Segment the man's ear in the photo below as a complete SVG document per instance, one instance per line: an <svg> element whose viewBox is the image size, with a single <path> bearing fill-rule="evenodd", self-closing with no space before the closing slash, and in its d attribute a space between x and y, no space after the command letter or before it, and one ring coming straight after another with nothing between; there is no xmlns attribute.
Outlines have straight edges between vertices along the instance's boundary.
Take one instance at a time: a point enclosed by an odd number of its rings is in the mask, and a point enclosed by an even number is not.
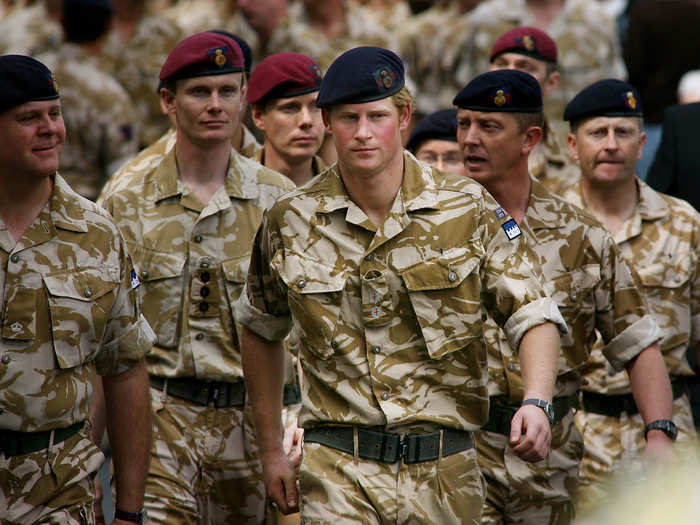
<svg viewBox="0 0 700 525"><path fill-rule="evenodd" d="M160 104L162 112L167 115L175 115L175 95L172 91L165 87L160 89Z"/></svg>
<svg viewBox="0 0 700 525"><path fill-rule="evenodd" d="M567 137L567 143L569 151L570 156L573 161L578 162L579 160L577 148L577 139L575 133L569 133Z"/></svg>
<svg viewBox="0 0 700 525"><path fill-rule="evenodd" d="M322 112L322 117L326 132L332 135L332 131L330 121L330 110L323 107Z"/></svg>
<svg viewBox="0 0 700 525"><path fill-rule="evenodd" d="M554 71L548 75L542 87L542 96L545 97L555 91L558 87L560 80L560 74L558 71Z"/></svg>
<svg viewBox="0 0 700 525"><path fill-rule="evenodd" d="M264 112L261 104L255 103L251 105L251 117L256 127L261 131L265 131L264 126L264 122L261 117Z"/></svg>
<svg viewBox="0 0 700 525"><path fill-rule="evenodd" d="M522 149L523 154L529 154L541 140L543 132L541 127L537 126L530 126L525 132L525 137L523 142Z"/></svg>

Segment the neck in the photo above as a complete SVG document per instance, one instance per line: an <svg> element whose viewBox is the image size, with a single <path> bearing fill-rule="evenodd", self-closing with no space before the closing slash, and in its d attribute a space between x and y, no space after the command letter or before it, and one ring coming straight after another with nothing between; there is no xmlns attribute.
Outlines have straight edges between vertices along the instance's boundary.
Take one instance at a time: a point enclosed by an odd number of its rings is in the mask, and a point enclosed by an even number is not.
<svg viewBox="0 0 700 525"><path fill-rule="evenodd" d="M84 51L87 54L91 56L98 56L101 54L103 38L98 39L98 40L91 42L80 44L80 46Z"/></svg>
<svg viewBox="0 0 700 525"><path fill-rule="evenodd" d="M564 8L564 0L526 0L527 6L528 9L535 22L535 26L541 29L545 30L550 26L553 21Z"/></svg>
<svg viewBox="0 0 700 525"><path fill-rule="evenodd" d="M231 141L231 143L235 150L240 154L243 146L243 125L244 124L240 123L235 132Z"/></svg>
<svg viewBox="0 0 700 525"><path fill-rule="evenodd" d="M185 139L178 130L175 151L179 179L194 192L203 204L207 203L216 190L224 184L227 173L230 156L231 144L229 140L218 142L207 147L196 145Z"/></svg>
<svg viewBox="0 0 700 525"><path fill-rule="evenodd" d="M280 156L267 142L264 147L263 162L264 166L281 173L294 182L296 186L301 186L310 180L313 175L312 167L313 157L306 159L299 163L294 164Z"/></svg>
<svg viewBox="0 0 700 525"><path fill-rule="evenodd" d="M13 238L18 241L27 229L36 218L49 200L55 183L51 177L47 177L38 179L34 176L24 177L14 174L0 173L0 186L4 189L0 194L0 217L6 225Z"/></svg>
<svg viewBox="0 0 700 525"><path fill-rule="evenodd" d="M592 183L585 177L581 177L581 188L583 199L587 208L606 228L613 236L617 234L625 223L633 214L639 199L635 176L616 184L608 184Z"/></svg>
<svg viewBox="0 0 700 525"><path fill-rule="evenodd" d="M334 35L340 33L345 26L345 8L342 2L337 0L325 0L327 1L313 3L313 8L307 8L307 12L312 26L319 31L327 35Z"/></svg>
<svg viewBox="0 0 700 525"><path fill-rule="evenodd" d="M517 176L496 179L484 185L488 191L500 205L517 223L521 223L526 214L527 209L529 202L531 187L531 181L527 169L520 170Z"/></svg>
<svg viewBox="0 0 700 525"><path fill-rule="evenodd" d="M402 153L400 149L390 164L382 172L371 174L354 173L343 165L341 161L338 162L340 173L350 199L358 205L374 225L378 227L383 223L389 214L393 203L403 181L404 165Z"/></svg>
<svg viewBox="0 0 700 525"><path fill-rule="evenodd" d="M133 33L142 15L143 8L138 4L131 2L114 2L114 13L112 19L112 24L116 31L119 33L123 40L128 40Z"/></svg>

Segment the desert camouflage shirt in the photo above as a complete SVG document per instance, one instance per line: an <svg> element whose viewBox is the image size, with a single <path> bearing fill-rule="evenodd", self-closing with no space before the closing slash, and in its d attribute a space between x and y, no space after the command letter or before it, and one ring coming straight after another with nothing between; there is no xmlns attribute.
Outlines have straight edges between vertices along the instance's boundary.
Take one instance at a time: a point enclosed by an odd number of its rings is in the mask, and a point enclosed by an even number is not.
<svg viewBox="0 0 700 525"><path fill-rule="evenodd" d="M289 179L238 154L232 149L226 181L204 206L178 178L174 148L155 167L146 165L142 171L134 170L118 190L102 196L103 205L111 213L124 235L142 284L140 293L141 309L156 333L157 339L147 359L150 374L163 377L196 377L200 379L232 381L242 378L238 337L231 306L241 293L247 272L253 240L265 209L279 196L295 186Z"/></svg>
<svg viewBox="0 0 700 525"><path fill-rule="evenodd" d="M618 33L616 24L596 1L586 0L565 0L563 10L545 31L556 42L558 50L558 69L561 74L559 88L545 98L545 110L550 119L561 121L566 104L587 85L604 78L625 78L626 70L622 59ZM505 32L517 26L538 26L527 9L526 0L487 0L476 7L470 14L473 29L470 38L462 48L464 53L463 60L470 70L466 76L472 77L489 70L489 55L494 42Z"/></svg>
<svg viewBox="0 0 700 525"><path fill-rule="evenodd" d="M63 41L63 30L58 22L50 18L47 12L44 1L38 1L29 6L16 8L0 21L0 54L20 54L34 56L53 49Z"/></svg>
<svg viewBox="0 0 700 525"><path fill-rule="evenodd" d="M322 158L317 155L315 155L312 160L312 172L313 176L317 175L326 170L327 167ZM261 148L252 158L252 160L264 165L264 148Z"/></svg>
<svg viewBox="0 0 700 525"><path fill-rule="evenodd" d="M152 346L153 334L144 317L139 315L136 289L139 283L118 230L105 211L74 193L60 176L56 174L54 188L48 203L16 244L6 225L0 219L0 320L2 324L2 336L0 340L0 428L29 432L65 427L87 419L96 374L107 375L120 374L139 362Z"/></svg>
<svg viewBox="0 0 700 525"><path fill-rule="evenodd" d="M693 374L684 355L687 348L695 346L700 340L700 216L687 202L657 192L641 181L637 180L639 200L636 210L614 238L624 257L639 277L641 288L653 316L662 331L659 343L669 374L673 376ZM584 389L607 394L630 393L629 381L625 373L614 373L602 359L599 344L590 361L590 370L586 375L587 385ZM584 205L579 183L565 190L564 197L580 207Z"/></svg>
<svg viewBox="0 0 700 525"><path fill-rule="evenodd" d="M476 429L486 422L488 411L486 356L482 328L487 309L502 327L516 349L525 331L546 321L563 322L554 302L546 296L530 263L535 256L526 248L518 229L480 185L469 179L434 170L406 152L403 182L385 222L378 229L346 193L337 165L281 199L266 213L255 243L245 291L235 307L240 323L269 340L282 340L290 330L299 341L299 357L303 372L301 426L308 427L326 422L388 427L429 423L462 429Z"/></svg>
<svg viewBox="0 0 700 525"><path fill-rule="evenodd" d="M543 140L529 156L529 169L531 174L550 191L558 194L563 188L572 184L578 177L580 173L577 165L571 160L566 146L555 132L547 118L543 128Z"/></svg>
<svg viewBox="0 0 700 525"><path fill-rule="evenodd" d="M102 68L116 78L129 94L136 110L141 130L141 145L150 145L171 127L168 118L162 113L157 89L159 82L158 76L161 68L167 57L180 40L187 36L176 24L161 17L143 16L138 23L133 33L125 42L114 28L108 34L102 48Z"/></svg>
<svg viewBox="0 0 700 525"><path fill-rule="evenodd" d="M596 328L608 344L604 352L611 368L619 371L633 357L660 338L660 330L647 311L646 305L634 278L611 236L594 218L562 199L549 192L533 179L528 208L520 225L533 250L539 257L546 290L556 302L568 326L568 333L562 336L555 396L574 394L581 385L584 369L596 339ZM519 359L495 321L488 319L484 333L489 353L490 395L508 395L513 403L522 401L523 391Z"/></svg>
<svg viewBox="0 0 700 525"><path fill-rule="evenodd" d="M114 176L110 178L104 188L103 194L113 193L117 191L125 184L129 183L131 174L153 168L159 164L167 153L171 151L176 141L176 132L174 128L171 128L155 142L140 152L132 159L121 167ZM263 147L257 140L251 131L245 126L243 126L242 145L240 154L248 158L253 158ZM102 194L97 202L101 204L102 200Z"/></svg>
<svg viewBox="0 0 700 525"><path fill-rule="evenodd" d="M114 78L99 68L99 58L88 55L79 45L64 43L54 52L44 53L37 58L52 71L59 87L62 111L68 135L61 157L60 168L62 175L76 192L94 201L107 179L126 161L138 152L138 125L133 105L127 92Z"/></svg>

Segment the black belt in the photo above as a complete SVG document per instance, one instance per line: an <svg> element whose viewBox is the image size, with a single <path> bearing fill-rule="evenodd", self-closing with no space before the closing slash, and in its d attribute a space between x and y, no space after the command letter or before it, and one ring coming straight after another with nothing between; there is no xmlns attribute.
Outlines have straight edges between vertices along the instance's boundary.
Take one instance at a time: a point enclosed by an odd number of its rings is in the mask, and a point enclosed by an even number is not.
<svg viewBox="0 0 700 525"><path fill-rule="evenodd" d="M79 422L67 427L58 429L34 432L24 432L0 429L0 452L8 457L13 456L17 456L31 453L48 448L51 442L51 434L53 431L53 443L57 444L64 441L78 433L84 427L84 422Z"/></svg>
<svg viewBox="0 0 700 525"><path fill-rule="evenodd" d="M169 378L167 382L167 394L177 398L185 400L201 406L207 406L212 402L216 408L239 407L245 405L246 388L243 380L232 383L226 382L205 381L193 378ZM301 399L298 383L284 385L283 404L288 405L299 403ZM150 384L154 388L163 392L165 383L165 378L150 375Z"/></svg>
<svg viewBox="0 0 700 525"><path fill-rule="evenodd" d="M363 427L358 427L358 454L360 458L389 463L394 463L402 459L407 463L415 463L436 460L439 456L440 431L423 434L408 434L404 435L371 430ZM324 426L310 429L304 431L304 441L318 443L347 453L354 454L354 446L353 427L342 427ZM443 436L442 457L448 456L475 447L472 432L443 428Z"/></svg>
<svg viewBox="0 0 700 525"><path fill-rule="evenodd" d="M498 433L506 436L510 434L510 427L511 421L514 415L520 407L505 404L497 397L490 399L489 412L489 419L486 425L482 426L482 430ZM578 401L575 395L565 396L555 397L552 403L554 411L554 425L564 418L571 408L578 408Z"/></svg>
<svg viewBox="0 0 700 525"><path fill-rule="evenodd" d="M607 395L586 391L582 391L582 407L585 411L611 417L620 417L621 413L625 412L629 415L634 415L639 412L632 394ZM677 399L683 395L688 391L686 380L681 377L676 377L671 382L673 400Z"/></svg>

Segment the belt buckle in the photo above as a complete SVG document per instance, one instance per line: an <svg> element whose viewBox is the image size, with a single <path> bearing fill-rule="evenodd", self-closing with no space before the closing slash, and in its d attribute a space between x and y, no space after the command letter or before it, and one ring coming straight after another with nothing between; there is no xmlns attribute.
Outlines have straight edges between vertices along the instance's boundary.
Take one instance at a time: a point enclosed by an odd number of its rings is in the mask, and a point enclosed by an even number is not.
<svg viewBox="0 0 700 525"><path fill-rule="evenodd" d="M409 446L407 440L407 434L401 440L399 444L398 456L397 461L401 461L402 459L405 463L408 455Z"/></svg>

